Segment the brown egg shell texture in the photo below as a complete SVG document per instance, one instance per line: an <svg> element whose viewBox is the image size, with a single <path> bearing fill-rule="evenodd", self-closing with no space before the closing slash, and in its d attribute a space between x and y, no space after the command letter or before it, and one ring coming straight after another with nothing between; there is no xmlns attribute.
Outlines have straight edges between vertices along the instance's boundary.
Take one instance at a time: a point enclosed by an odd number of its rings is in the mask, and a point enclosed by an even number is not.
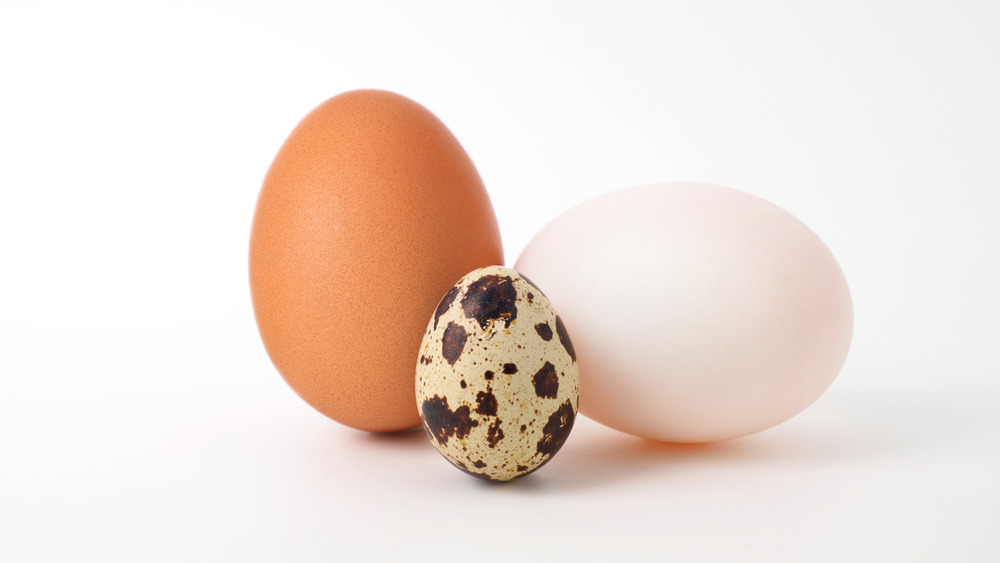
<svg viewBox="0 0 1000 563"><path fill-rule="evenodd" d="M577 415L580 388L579 373L568 331L542 291L514 270L493 265L470 272L444 294L426 328L416 366L416 395L423 425L433 445L456 467L476 477L503 482L527 474L544 465L564 445Z"/></svg>
<svg viewBox="0 0 1000 563"><path fill-rule="evenodd" d="M489 197L470 158L450 131L428 110L403 96L379 90L360 90L338 95L313 110L292 132L273 161L258 198L250 240L249 269L254 312L263 343L275 367L294 390L314 408L333 419L356 428L373 431L394 431L415 427L420 421L413 391L413 363L428 315L454 280L473 269L503 261L499 231Z"/></svg>

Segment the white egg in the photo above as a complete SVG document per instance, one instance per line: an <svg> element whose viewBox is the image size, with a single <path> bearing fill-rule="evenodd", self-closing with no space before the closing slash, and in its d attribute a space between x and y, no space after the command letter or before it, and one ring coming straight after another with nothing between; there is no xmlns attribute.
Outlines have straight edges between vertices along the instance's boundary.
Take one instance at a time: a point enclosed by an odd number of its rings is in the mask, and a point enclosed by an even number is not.
<svg viewBox="0 0 1000 563"><path fill-rule="evenodd" d="M663 441L702 442L736 437L763 430L790 418L817 399L835 378L845 360L851 339L854 318L846 279L830 251L810 229L784 210L755 196L720 186L676 183L635 187L601 196L566 212L541 230L528 245L514 267L540 285L573 331L581 377L581 413L607 425L636 435Z"/></svg>

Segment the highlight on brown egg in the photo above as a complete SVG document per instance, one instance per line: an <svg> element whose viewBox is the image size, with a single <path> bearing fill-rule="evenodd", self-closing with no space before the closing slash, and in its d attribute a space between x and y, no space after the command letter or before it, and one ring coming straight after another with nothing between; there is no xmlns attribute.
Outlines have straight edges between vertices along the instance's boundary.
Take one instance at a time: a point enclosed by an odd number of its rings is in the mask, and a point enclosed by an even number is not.
<svg viewBox="0 0 1000 563"><path fill-rule="evenodd" d="M318 411L343 424L368 431L398 431L420 424L414 391L413 359L417 355L427 318L454 281L473 269L504 262L500 235L491 202L472 161L450 131L427 109L403 96L381 90L358 90L332 97L310 113L295 128L277 154L263 182L252 223L249 257L249 278L254 311L261 339L274 365L293 390Z"/></svg>

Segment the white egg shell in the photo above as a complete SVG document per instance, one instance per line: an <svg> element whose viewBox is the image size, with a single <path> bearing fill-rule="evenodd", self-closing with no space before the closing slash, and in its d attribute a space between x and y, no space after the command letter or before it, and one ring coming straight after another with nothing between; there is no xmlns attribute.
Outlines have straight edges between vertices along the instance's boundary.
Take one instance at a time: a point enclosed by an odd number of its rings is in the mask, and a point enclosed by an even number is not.
<svg viewBox="0 0 1000 563"><path fill-rule="evenodd" d="M542 286L574 332L582 381L581 412L605 425L643 437L673 442L703 442L738 437L768 428L795 415L819 397L839 372L850 346L853 323L851 299L845 277L830 251L810 229L784 210L760 198L733 189L703 184L673 183L629 188L601 196L570 210L542 229L527 246L514 267Z"/></svg>
<svg viewBox="0 0 1000 563"><path fill-rule="evenodd" d="M433 445L454 465L466 472L489 480L506 481L531 472L543 465L562 447L574 423L579 403L580 383L575 352L565 327L546 297L536 286L512 269L494 266L475 270L462 278L443 298L429 322L421 345L416 370L416 396L423 425Z"/></svg>

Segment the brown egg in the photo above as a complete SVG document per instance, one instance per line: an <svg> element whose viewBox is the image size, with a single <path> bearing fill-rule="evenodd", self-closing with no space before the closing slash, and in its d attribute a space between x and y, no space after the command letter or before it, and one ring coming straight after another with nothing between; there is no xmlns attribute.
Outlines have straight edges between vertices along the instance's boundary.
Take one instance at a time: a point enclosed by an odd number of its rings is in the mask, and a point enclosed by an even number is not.
<svg viewBox="0 0 1000 563"><path fill-rule="evenodd" d="M353 427L373 431L396 431L420 424L415 396L413 360L417 355L425 325L443 294L467 271L503 262L499 231L490 200L475 167L455 137L431 112L405 97L385 91L362 90L345 93L326 101L303 119L279 150L266 176L257 203L250 239L249 273L254 312L263 343L278 372L303 399L326 416Z"/></svg>

